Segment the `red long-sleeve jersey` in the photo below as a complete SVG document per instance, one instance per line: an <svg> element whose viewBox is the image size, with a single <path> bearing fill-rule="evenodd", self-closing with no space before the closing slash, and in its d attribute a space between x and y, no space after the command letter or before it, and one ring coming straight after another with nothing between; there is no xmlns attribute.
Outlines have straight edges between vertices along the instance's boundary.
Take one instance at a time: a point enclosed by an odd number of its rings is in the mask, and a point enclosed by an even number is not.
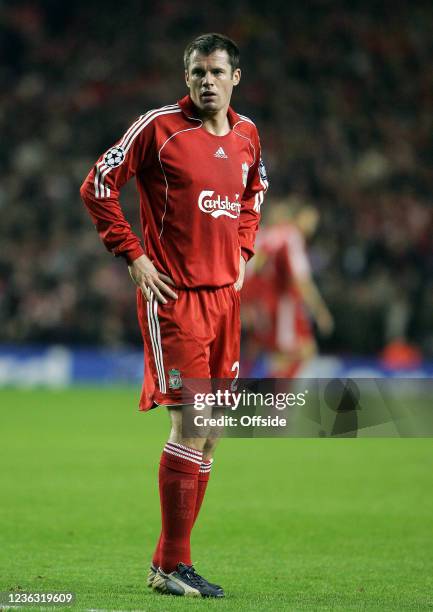
<svg viewBox="0 0 433 612"><path fill-rule="evenodd" d="M234 283L238 277L240 252L247 261L254 253L254 242L260 216L260 209L268 184L265 168L261 158L259 138L255 125L247 118L228 108L228 117L231 129L227 135L217 136L206 131L189 96L185 96L175 104L150 111L138 118L115 145L101 156L85 180L80 191L83 200L107 249L114 254L124 256L129 263L145 252L159 271L171 277L178 288L219 287ZM119 201L120 188L135 175L140 198L141 214L144 249L123 215Z"/></svg>

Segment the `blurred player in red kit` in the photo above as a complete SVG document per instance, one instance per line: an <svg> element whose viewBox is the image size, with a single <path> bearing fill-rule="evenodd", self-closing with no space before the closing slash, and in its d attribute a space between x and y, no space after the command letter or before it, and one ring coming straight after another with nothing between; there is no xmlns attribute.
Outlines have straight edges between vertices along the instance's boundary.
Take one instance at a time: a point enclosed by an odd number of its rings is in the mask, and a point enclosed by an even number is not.
<svg viewBox="0 0 433 612"><path fill-rule="evenodd" d="M235 112L229 105L233 89L240 82L239 51L235 43L223 35L206 33L190 43L184 53L185 80L190 93L176 103L147 112L135 121L117 143L99 158L82 185L81 195L102 240L110 252L125 259L137 288L137 309L145 350L145 369L140 409L146 411L158 405L167 406L171 420L171 432L160 459L159 480L162 527L148 576L148 585L158 592L184 596L223 597L223 589L199 576L191 562L190 535L201 506L209 478L216 441L216 434L210 429L199 437L184 436L181 423L193 415L194 405L184 400L183 387L186 379L236 378L239 372L240 328L240 292L247 262L254 255L254 244L267 180L256 127L250 119ZM120 188L135 175L140 199L143 245L123 216L119 201ZM211 415L213 408L209 407L199 413L205 417Z"/></svg>
<svg viewBox="0 0 433 612"><path fill-rule="evenodd" d="M317 348L310 317L315 320L320 333L327 335L333 331L333 319L313 280L306 248L306 240L315 233L319 220L319 214L316 208L293 199L277 202L268 208L270 224L261 230L256 243L256 256L248 270L242 294L244 313L244 323L248 330L253 347L258 351L264 351L267 357L266 376L290 378L300 372L301 368L317 354Z"/></svg>

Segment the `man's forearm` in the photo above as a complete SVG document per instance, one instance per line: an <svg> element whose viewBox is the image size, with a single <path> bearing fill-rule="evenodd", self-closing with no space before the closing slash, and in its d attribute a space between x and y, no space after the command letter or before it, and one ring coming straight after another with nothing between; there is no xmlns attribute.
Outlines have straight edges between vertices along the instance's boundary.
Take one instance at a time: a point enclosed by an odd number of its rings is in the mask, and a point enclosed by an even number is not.
<svg viewBox="0 0 433 612"><path fill-rule="evenodd" d="M96 198L93 188L93 183L89 174L81 187L80 194L83 202L91 218L98 233L106 248L115 255L124 257L129 264L139 257L144 254L144 252L139 239L132 230L131 226L125 218L118 199L116 197Z"/></svg>

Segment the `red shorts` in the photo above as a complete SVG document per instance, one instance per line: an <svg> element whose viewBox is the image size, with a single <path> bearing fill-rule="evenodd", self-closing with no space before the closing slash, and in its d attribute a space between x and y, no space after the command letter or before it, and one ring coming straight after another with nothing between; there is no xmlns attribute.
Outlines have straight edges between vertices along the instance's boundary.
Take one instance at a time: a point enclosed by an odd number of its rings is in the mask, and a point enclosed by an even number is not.
<svg viewBox="0 0 433 612"><path fill-rule="evenodd" d="M161 304L152 296L151 301L147 304L140 290L137 290L137 310L144 343L144 380L140 402L140 410L146 411L157 405L181 405L185 403L183 388L183 381L187 379L236 378L239 372L240 334L240 295L232 285L214 289L176 289L178 300L169 299L168 304Z"/></svg>

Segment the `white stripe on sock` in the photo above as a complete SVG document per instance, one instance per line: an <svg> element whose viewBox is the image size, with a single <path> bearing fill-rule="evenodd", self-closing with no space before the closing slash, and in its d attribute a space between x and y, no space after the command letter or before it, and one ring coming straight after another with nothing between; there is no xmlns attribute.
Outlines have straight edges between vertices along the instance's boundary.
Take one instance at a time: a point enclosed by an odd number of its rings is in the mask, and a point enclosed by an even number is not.
<svg viewBox="0 0 433 612"><path fill-rule="evenodd" d="M164 452L181 458L190 462L192 462L198 465L201 465L201 460L199 459L194 459L188 455L184 455L179 452L174 451L168 448L164 448Z"/></svg>
<svg viewBox="0 0 433 612"><path fill-rule="evenodd" d="M166 445L174 449L177 449L182 450L196 456L196 457L201 458L203 454L202 451L197 451L199 450L195 449L176 443L167 442Z"/></svg>
<svg viewBox="0 0 433 612"><path fill-rule="evenodd" d="M190 448L180 444L167 442L164 448L164 452L166 452L182 458L200 465L202 464L202 452L195 449Z"/></svg>
<svg viewBox="0 0 433 612"><path fill-rule="evenodd" d="M211 460L203 462L201 464L199 472L202 473L207 473L211 471L211 468L213 463L213 459L211 459Z"/></svg>

